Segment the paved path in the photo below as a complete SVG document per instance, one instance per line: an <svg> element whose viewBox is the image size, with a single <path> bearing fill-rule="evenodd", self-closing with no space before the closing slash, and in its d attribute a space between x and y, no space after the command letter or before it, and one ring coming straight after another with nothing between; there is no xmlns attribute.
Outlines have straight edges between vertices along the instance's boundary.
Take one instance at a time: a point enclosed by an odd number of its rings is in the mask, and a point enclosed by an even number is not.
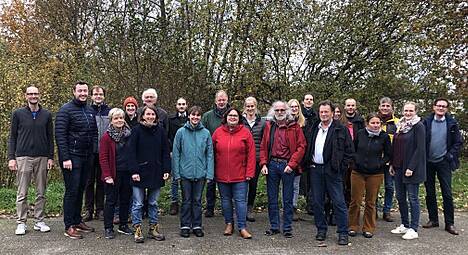
<svg viewBox="0 0 468 255"><path fill-rule="evenodd" d="M397 223L388 223L378 219L378 228L373 239L367 239L359 235L350 239L351 245L343 247L336 244L335 226L330 228L328 238L326 242L327 247L317 247L318 243L313 239L316 233L312 218L307 215L300 215L305 219L294 223L294 238L286 239L279 235L271 237L264 236L263 232L268 228L266 212L256 215L257 222L248 224L249 229L255 237L251 240L243 240L237 235L226 237L222 235L224 226L222 216L218 215L213 218L204 219L205 237L199 238L192 236L188 239L179 237L178 232L179 219L175 216L162 216L161 221L167 240L163 242L147 240L142 244L133 243L133 238L117 234L116 239L110 240L103 238L103 221L93 221L89 224L97 229L96 233L85 234L85 238L81 240L72 240L64 237L62 218L46 219L53 230L49 233L41 233L31 230L24 236L15 236L14 231L16 226L13 219L0 219L0 254L135 254L288 254L468 254L468 233L463 229L468 229L468 213L456 213L456 224L462 235L453 236L444 231L442 226L437 229L420 229L420 238L412 241L403 240L399 235L394 235L389 232ZM421 222L425 221L427 216L422 214ZM32 230L32 221L27 224ZM146 235L147 224L144 227Z"/></svg>

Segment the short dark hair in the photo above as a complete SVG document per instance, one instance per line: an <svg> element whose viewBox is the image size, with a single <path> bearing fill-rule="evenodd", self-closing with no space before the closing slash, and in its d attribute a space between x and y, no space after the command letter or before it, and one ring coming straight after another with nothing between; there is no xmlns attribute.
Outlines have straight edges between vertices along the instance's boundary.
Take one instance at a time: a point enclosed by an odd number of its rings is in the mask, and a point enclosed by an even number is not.
<svg viewBox="0 0 468 255"><path fill-rule="evenodd" d="M73 89L74 92L76 90L76 86L79 85L87 85L89 88L89 85L86 81L80 80L76 82L75 83Z"/></svg>
<svg viewBox="0 0 468 255"><path fill-rule="evenodd" d="M195 106L197 105L193 106L189 109L188 114L197 113L197 112L201 115L203 114L202 109L200 106Z"/></svg>
<svg viewBox="0 0 468 255"><path fill-rule="evenodd" d="M242 114L238 109L234 108L230 108L224 113L223 117L222 124L226 124L227 123L227 119L229 112L234 111L232 110L236 111L239 116L239 123L240 123L242 116Z"/></svg>
<svg viewBox="0 0 468 255"><path fill-rule="evenodd" d="M138 119L140 123L142 120L143 122L143 117L146 110L149 109L155 112L155 116L156 116L155 122L159 121L159 118L158 113L155 107L146 105L142 108L140 115Z"/></svg>
<svg viewBox="0 0 468 255"><path fill-rule="evenodd" d="M96 90L100 89L103 91L104 97L106 95L106 91L105 88L104 88L100 86L93 86L91 90L91 95L95 89Z"/></svg>
<svg viewBox="0 0 468 255"><path fill-rule="evenodd" d="M379 113L372 112L374 113L369 113L366 118L366 123L370 123L368 122L373 118L377 118L381 121L382 121L381 117L377 114Z"/></svg>
<svg viewBox="0 0 468 255"><path fill-rule="evenodd" d="M318 106L320 109L320 106L329 106L332 112L333 111L334 111L335 108L330 100L323 100L325 101L321 101Z"/></svg>
<svg viewBox="0 0 468 255"><path fill-rule="evenodd" d="M440 101L445 101L447 104L447 108L450 107L450 103L447 98L439 97L441 98L438 98L434 101L433 106L438 105L436 104Z"/></svg>

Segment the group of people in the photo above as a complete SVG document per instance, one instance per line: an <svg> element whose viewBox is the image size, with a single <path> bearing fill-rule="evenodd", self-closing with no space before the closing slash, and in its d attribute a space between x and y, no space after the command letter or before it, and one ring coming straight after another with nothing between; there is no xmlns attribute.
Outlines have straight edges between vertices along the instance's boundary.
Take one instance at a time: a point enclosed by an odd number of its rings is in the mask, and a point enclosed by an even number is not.
<svg viewBox="0 0 468 255"><path fill-rule="evenodd" d="M25 235L28 206L27 193L32 178L35 182L37 195L34 210L34 229L43 232L51 231L44 221L44 209L47 172L54 165L54 128L59 162L65 185L63 211L65 228L64 235L73 239L83 239L82 233L93 232L93 228L84 223L94 218L104 218L104 236L109 239L115 238L114 223L118 224L117 233L134 236L135 242L140 243L145 240L142 228L143 213L147 211L149 225L147 237L160 241L166 239L159 226L158 209L158 198L166 180L171 182L171 201L170 214L180 214L180 237L204 236L202 221L202 195L206 185L206 200L205 217L213 217L218 187L225 226L223 234L227 236L233 235L235 228L243 239L251 239L253 234L247 229L247 222L255 222L254 207L259 176L266 175L269 226L264 234L268 236L281 234L286 238L293 237L293 224L299 193L306 195L307 211L314 216L317 233L315 239L323 242L327 237L328 225L337 224L338 245L348 245L349 239L361 232L365 238L372 238L376 228L377 211L376 206L380 184L385 184L383 220L394 221L390 213L395 189L402 223L391 231L408 240L417 238L420 214L419 201L419 185L424 182L426 189L426 203L429 213L429 220L423 228L439 227L435 182L436 175L442 189L445 231L458 236L454 223L454 209L451 187L452 171L459 167L458 155L463 144L458 124L448 111L451 102L443 98L434 100L433 113L424 119L418 116L418 105L413 102L405 102L400 120L394 116L392 99L385 97L380 100L378 112L368 114L364 119L357 110L356 99L346 99L344 107L326 100L319 103L315 110L313 95L307 93L302 100L275 101L265 117L260 116L255 97L245 98L243 110L230 106L228 94L222 89L215 94L215 107L206 112L196 105L189 108L186 99L180 97L176 103L176 113L170 114L156 104L158 95L154 89L146 89L142 95L143 107L132 97L125 98L122 109L108 107L105 103L105 88L97 86L90 89L88 83L80 81L73 85L73 100L63 105L57 113L54 126L51 113L41 106L39 89L33 86L27 87L25 94L27 105L13 112L8 149L9 168L17 174L18 187L17 200L17 235ZM363 196L365 201L362 228L359 221ZM85 192L85 215L81 214ZM92 103L87 103L90 91ZM179 209L179 189L182 196ZM129 228L129 213L133 227ZM278 203L280 189L282 204ZM409 218L408 201L411 214Z"/></svg>

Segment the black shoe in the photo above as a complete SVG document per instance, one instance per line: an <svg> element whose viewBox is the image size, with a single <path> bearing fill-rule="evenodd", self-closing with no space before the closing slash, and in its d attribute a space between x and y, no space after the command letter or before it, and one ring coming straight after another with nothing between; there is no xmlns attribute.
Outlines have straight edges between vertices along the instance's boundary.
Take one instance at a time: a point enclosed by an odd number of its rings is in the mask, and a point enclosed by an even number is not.
<svg viewBox="0 0 468 255"><path fill-rule="evenodd" d="M383 213L383 215L382 219L387 222L394 222L394 220L390 213Z"/></svg>
<svg viewBox="0 0 468 255"><path fill-rule="evenodd" d="M172 202L170 206L169 214L172 215L177 215L179 210L179 205L177 201L176 202Z"/></svg>
<svg viewBox="0 0 468 255"><path fill-rule="evenodd" d="M355 232L357 231L352 230L351 229L348 233L349 236L354 237L355 237L357 233Z"/></svg>
<svg viewBox="0 0 468 255"><path fill-rule="evenodd" d="M214 216L214 210L210 209L206 209L205 213L205 217L208 218L210 218Z"/></svg>
<svg viewBox="0 0 468 255"><path fill-rule="evenodd" d="M348 235L346 234L340 234L338 238L338 244L341 245L348 245L349 241L348 243Z"/></svg>
<svg viewBox="0 0 468 255"><path fill-rule="evenodd" d="M318 232L315 238L317 241L325 241L326 237L326 233L322 232Z"/></svg>
<svg viewBox="0 0 468 255"><path fill-rule="evenodd" d="M365 238L372 238L373 236L374 235L370 232L364 232L362 233Z"/></svg>
<svg viewBox="0 0 468 255"><path fill-rule="evenodd" d="M196 237L203 237L204 235L204 233L202 229L200 228L196 228L198 229L193 229L193 232Z"/></svg>
<svg viewBox="0 0 468 255"><path fill-rule="evenodd" d="M133 231L127 226L129 225L122 225L117 229L117 233L118 232L125 235L133 235Z"/></svg>
<svg viewBox="0 0 468 255"><path fill-rule="evenodd" d="M190 229L181 229L180 232L180 236L186 238L188 238L190 235Z"/></svg>
<svg viewBox="0 0 468 255"><path fill-rule="evenodd" d="M448 225L445 227L445 231L446 231L451 234L454 235L459 235L459 233L456 229L454 225Z"/></svg>
<svg viewBox="0 0 468 255"><path fill-rule="evenodd" d="M104 220L104 213L101 209L100 211L96 211L94 218L94 219L99 220Z"/></svg>
<svg viewBox="0 0 468 255"><path fill-rule="evenodd" d="M422 225L423 228L430 228L439 227L439 223L437 222L436 222L429 220L427 223Z"/></svg>
<svg viewBox="0 0 468 255"><path fill-rule="evenodd" d="M93 218L93 213L89 211L87 211L83 214L82 219L83 222L88 222L92 220Z"/></svg>
<svg viewBox="0 0 468 255"><path fill-rule="evenodd" d="M270 236L275 235L280 233L280 230L276 229L268 229L270 230L266 230L265 233L266 236Z"/></svg>
<svg viewBox="0 0 468 255"><path fill-rule="evenodd" d="M105 229L105 238L108 239L113 239L115 238L115 234L113 229L109 228L107 229Z"/></svg>
<svg viewBox="0 0 468 255"><path fill-rule="evenodd" d="M293 236L292 232L290 231L285 231L283 234L284 237L287 238L292 238Z"/></svg>

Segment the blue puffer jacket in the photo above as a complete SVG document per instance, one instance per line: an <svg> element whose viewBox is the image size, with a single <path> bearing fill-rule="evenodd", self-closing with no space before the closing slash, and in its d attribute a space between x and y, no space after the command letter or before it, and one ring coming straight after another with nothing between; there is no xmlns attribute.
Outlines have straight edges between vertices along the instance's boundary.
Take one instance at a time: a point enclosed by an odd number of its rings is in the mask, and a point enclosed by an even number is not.
<svg viewBox="0 0 468 255"><path fill-rule="evenodd" d="M55 137L57 145L59 158L60 162L66 161L71 159L71 155L78 156L85 156L92 153L96 145L97 147L97 138L98 134L97 130L96 121L93 111L87 104L76 99L74 99L67 103L60 108L57 114L55 124Z"/></svg>
<svg viewBox="0 0 468 255"><path fill-rule="evenodd" d="M178 130L174 139L172 155L173 174L175 179L177 180L181 178L191 180L205 178L211 180L214 178L214 164L212 138L209 131L200 123L194 128L188 121L184 126Z"/></svg>

